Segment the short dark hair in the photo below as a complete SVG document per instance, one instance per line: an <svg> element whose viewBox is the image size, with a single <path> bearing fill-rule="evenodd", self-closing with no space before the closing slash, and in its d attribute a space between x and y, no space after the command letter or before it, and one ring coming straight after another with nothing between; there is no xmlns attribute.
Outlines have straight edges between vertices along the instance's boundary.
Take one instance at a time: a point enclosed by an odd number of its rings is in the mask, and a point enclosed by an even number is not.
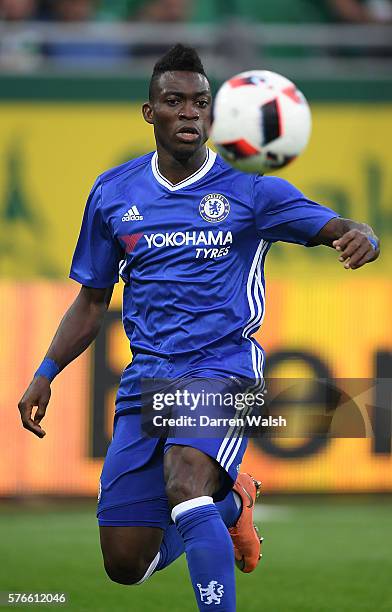
<svg viewBox="0 0 392 612"><path fill-rule="evenodd" d="M194 48L178 43L170 49L158 60L154 66L149 88L149 98L152 99L153 93L153 84L159 77L162 74L169 71L182 71L195 72L206 76L203 65L197 52Z"/></svg>

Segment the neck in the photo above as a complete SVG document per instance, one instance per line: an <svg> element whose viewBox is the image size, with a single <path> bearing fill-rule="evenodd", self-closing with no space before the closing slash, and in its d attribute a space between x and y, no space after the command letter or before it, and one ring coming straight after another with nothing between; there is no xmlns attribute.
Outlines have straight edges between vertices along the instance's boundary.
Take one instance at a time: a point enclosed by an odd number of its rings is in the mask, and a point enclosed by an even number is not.
<svg viewBox="0 0 392 612"><path fill-rule="evenodd" d="M176 158L157 144L158 166L160 173L174 185L184 180L196 172L203 164L206 158L207 152L206 146L204 146L199 149L192 155L186 158Z"/></svg>

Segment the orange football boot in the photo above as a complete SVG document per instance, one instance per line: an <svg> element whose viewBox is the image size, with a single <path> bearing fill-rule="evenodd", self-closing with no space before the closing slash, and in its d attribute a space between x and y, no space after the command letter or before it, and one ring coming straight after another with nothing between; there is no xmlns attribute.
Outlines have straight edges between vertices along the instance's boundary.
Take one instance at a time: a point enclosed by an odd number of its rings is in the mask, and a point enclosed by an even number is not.
<svg viewBox="0 0 392 612"><path fill-rule="evenodd" d="M253 517L255 502L260 493L261 483L246 473L240 473L235 482L233 489L241 498L242 502L242 512L236 524L228 529L233 542L236 566L244 573L250 573L256 568L262 556L261 547L263 539L259 534L257 527L253 524Z"/></svg>

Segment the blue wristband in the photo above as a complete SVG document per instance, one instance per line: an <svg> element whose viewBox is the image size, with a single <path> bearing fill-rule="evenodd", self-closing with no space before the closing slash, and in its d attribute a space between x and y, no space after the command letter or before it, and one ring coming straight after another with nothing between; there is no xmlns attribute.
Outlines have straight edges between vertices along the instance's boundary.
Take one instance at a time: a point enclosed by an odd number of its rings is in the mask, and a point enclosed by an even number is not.
<svg viewBox="0 0 392 612"><path fill-rule="evenodd" d="M60 369L58 365L57 365L55 361L49 358L45 358L35 373L33 377L41 376L45 376L51 383L58 373L59 373Z"/></svg>
<svg viewBox="0 0 392 612"><path fill-rule="evenodd" d="M379 247L379 242L376 238L368 237L369 242L370 242L373 247L374 250L377 250Z"/></svg>

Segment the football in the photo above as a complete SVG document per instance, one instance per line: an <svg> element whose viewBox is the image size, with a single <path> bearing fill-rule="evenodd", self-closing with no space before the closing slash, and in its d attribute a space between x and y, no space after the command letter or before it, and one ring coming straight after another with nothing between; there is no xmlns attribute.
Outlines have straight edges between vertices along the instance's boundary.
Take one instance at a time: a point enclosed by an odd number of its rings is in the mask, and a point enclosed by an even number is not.
<svg viewBox="0 0 392 612"><path fill-rule="evenodd" d="M254 70L241 73L227 80L217 92L213 109L213 119L210 137L218 151L227 162L240 170L251 173L261 173L270 172L283 167L296 158L307 145L311 131L311 112L305 97L295 84L280 74L264 70Z"/></svg>

